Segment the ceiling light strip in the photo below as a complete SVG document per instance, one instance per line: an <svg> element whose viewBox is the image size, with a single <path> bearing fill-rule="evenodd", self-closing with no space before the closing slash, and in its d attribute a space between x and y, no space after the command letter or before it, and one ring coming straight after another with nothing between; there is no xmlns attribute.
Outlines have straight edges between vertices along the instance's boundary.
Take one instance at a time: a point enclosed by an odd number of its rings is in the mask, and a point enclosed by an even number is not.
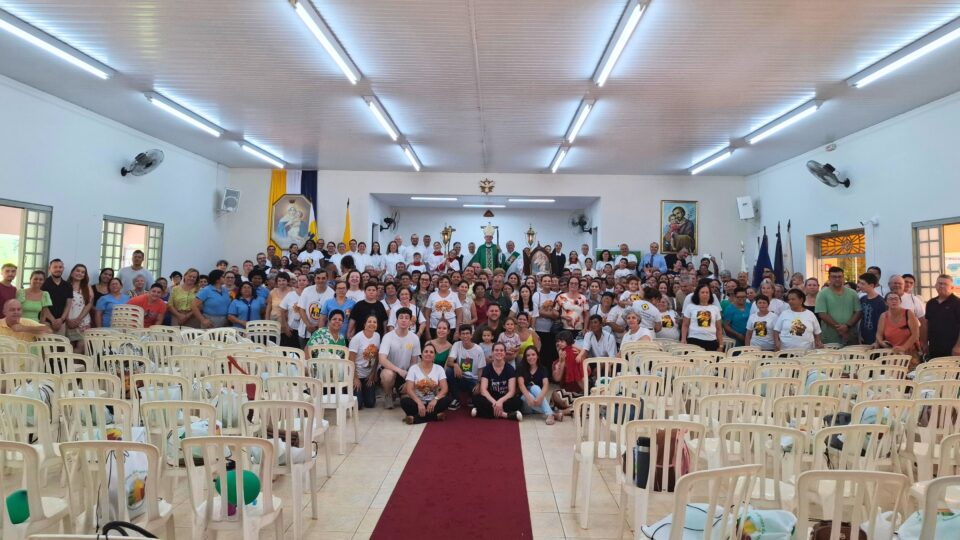
<svg viewBox="0 0 960 540"><path fill-rule="evenodd" d="M31 25L5 11L0 10L0 28L65 61L101 79L110 78L116 74L115 70Z"/></svg>
<svg viewBox="0 0 960 540"><path fill-rule="evenodd" d="M955 40L960 38L960 17L943 26L857 73L846 81L851 87L862 88L937 49Z"/></svg>
<svg viewBox="0 0 960 540"><path fill-rule="evenodd" d="M569 151L569 146L560 146L551 163L550 168L551 173L556 173L565 157Z"/></svg>
<svg viewBox="0 0 960 540"><path fill-rule="evenodd" d="M324 48L351 83L356 84L362 77L360 70L352 61L333 33L315 8L309 0L290 0L298 16Z"/></svg>
<svg viewBox="0 0 960 540"><path fill-rule="evenodd" d="M458 197L439 197L417 196L411 196L410 199L417 201L458 201Z"/></svg>
<svg viewBox="0 0 960 540"><path fill-rule="evenodd" d="M397 141L400 135L400 131L392 120L380 101L376 96L371 95L362 97L367 104L369 109L379 123L384 129L393 141Z"/></svg>
<svg viewBox="0 0 960 540"><path fill-rule="evenodd" d="M554 203L557 201L554 199L549 199L527 198L508 198L508 202L517 203Z"/></svg>
<svg viewBox="0 0 960 540"><path fill-rule="evenodd" d="M822 101L816 100L811 100L758 129L745 137L748 144L754 144L786 128L815 113L822 104Z"/></svg>
<svg viewBox="0 0 960 540"><path fill-rule="evenodd" d="M404 154L407 158L415 170L418 172L422 169L422 165L412 146L408 144L400 146Z"/></svg>
<svg viewBox="0 0 960 540"><path fill-rule="evenodd" d="M568 129L565 139L568 144L572 144L576 139L595 103L595 99L588 99L584 98L581 102L575 114L572 122Z"/></svg>
<svg viewBox="0 0 960 540"><path fill-rule="evenodd" d="M690 167L689 172L691 175L695 175L723 161L731 156L733 152L733 149L728 147L712 155Z"/></svg>
<svg viewBox="0 0 960 540"><path fill-rule="evenodd" d="M630 0L627 5L600 61L593 77L593 81L599 88L604 85L622 53L626 45L637 26L647 6L647 2L638 0Z"/></svg>
<svg viewBox="0 0 960 540"><path fill-rule="evenodd" d="M246 152L280 169L284 168L284 163L282 159L248 142L244 141L240 143L241 148Z"/></svg>
<svg viewBox="0 0 960 540"><path fill-rule="evenodd" d="M506 205L500 204L463 204L462 207L465 208L506 208Z"/></svg>
<svg viewBox="0 0 960 540"><path fill-rule="evenodd" d="M225 131L225 130L195 113L166 98L159 94L152 92L144 94L148 101L160 109L201 130L202 130L215 137L220 137Z"/></svg>

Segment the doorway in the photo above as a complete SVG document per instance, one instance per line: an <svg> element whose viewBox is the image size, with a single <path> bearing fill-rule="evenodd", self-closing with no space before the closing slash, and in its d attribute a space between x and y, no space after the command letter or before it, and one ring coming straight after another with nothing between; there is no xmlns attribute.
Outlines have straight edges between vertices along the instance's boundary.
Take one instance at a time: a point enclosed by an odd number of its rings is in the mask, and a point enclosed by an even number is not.
<svg viewBox="0 0 960 540"><path fill-rule="evenodd" d="M865 272L867 267L865 253L865 234L863 228L813 236L813 241L816 255L814 276L819 278L821 283L827 283L829 269L835 266L843 269L845 281L856 283L858 276Z"/></svg>

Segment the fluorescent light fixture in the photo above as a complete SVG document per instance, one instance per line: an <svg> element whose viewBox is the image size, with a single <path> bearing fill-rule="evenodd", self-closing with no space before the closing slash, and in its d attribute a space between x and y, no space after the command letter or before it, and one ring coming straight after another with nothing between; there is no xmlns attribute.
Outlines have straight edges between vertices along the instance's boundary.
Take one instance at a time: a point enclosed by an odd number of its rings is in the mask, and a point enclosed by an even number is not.
<svg viewBox="0 0 960 540"><path fill-rule="evenodd" d="M465 208L505 208L507 205L499 204L463 204L462 207Z"/></svg>
<svg viewBox="0 0 960 540"><path fill-rule="evenodd" d="M630 0L627 5L601 59L593 78L594 83L600 88L604 85L640 20L647 6L646 1L642 2L638 0Z"/></svg>
<svg viewBox="0 0 960 540"><path fill-rule="evenodd" d="M556 173L562 162L566 156L570 148L562 145L558 150L553 159L551 163L550 168L551 173Z"/></svg>
<svg viewBox="0 0 960 540"><path fill-rule="evenodd" d="M371 112L393 141L397 141L399 137L400 132L376 96L362 96Z"/></svg>
<svg viewBox="0 0 960 540"><path fill-rule="evenodd" d="M575 140L584 124L595 103L595 99L584 99L581 102L575 114L573 121L568 129L565 139L568 144L572 144Z"/></svg>
<svg viewBox="0 0 960 540"><path fill-rule="evenodd" d="M712 155L692 166L689 170L690 175L695 175L717 164L730 157L734 150L728 147Z"/></svg>
<svg viewBox="0 0 960 540"><path fill-rule="evenodd" d="M117 73L113 69L29 24L17 18L5 11L0 10L0 28L20 38L101 79L106 79Z"/></svg>
<svg viewBox="0 0 960 540"><path fill-rule="evenodd" d="M293 5L297 15L304 23L352 84L356 84L362 76L358 68L350 59L348 55L318 12L309 0L293 0Z"/></svg>
<svg viewBox="0 0 960 540"><path fill-rule="evenodd" d="M410 199L420 201L458 201L458 197L440 197L418 196L411 196Z"/></svg>
<svg viewBox="0 0 960 540"><path fill-rule="evenodd" d="M960 17L952 21L861 71L847 80L848 84L856 88L862 88L883 77L941 47L955 40L960 37Z"/></svg>
<svg viewBox="0 0 960 540"><path fill-rule="evenodd" d="M819 108L823 101L811 100L758 129L745 137L746 141L750 144L754 144L815 113Z"/></svg>
<svg viewBox="0 0 960 540"><path fill-rule="evenodd" d="M248 142L245 141L240 143L241 148L246 152L264 161L269 163L275 167L280 169L284 168L284 164L281 159Z"/></svg>
<svg viewBox="0 0 960 540"><path fill-rule="evenodd" d="M517 203L554 203L557 201L554 199L544 198L540 199L536 198L508 198L508 202Z"/></svg>
<svg viewBox="0 0 960 540"><path fill-rule="evenodd" d="M422 165L419 159L413 149L409 144L400 146L404 154L417 172L421 171Z"/></svg>
<svg viewBox="0 0 960 540"><path fill-rule="evenodd" d="M158 94L152 92L144 95L150 102L157 107L187 123L210 134L215 137L219 137L224 133L223 129L193 112Z"/></svg>

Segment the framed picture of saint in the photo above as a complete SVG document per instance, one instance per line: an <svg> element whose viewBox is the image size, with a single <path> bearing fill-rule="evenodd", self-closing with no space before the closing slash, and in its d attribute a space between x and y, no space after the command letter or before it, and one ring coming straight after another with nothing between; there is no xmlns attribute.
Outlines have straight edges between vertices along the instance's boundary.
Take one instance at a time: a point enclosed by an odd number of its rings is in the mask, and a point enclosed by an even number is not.
<svg viewBox="0 0 960 540"><path fill-rule="evenodd" d="M698 229L699 217L697 201L683 201L661 200L660 216L661 244L661 251L665 253L675 253L685 247L692 253L697 253L698 243Z"/></svg>
<svg viewBox="0 0 960 540"><path fill-rule="evenodd" d="M302 246L309 236L310 224L312 217L312 206L308 198L300 194L286 194L278 199L271 208L271 240L278 246L286 247L294 243Z"/></svg>
<svg viewBox="0 0 960 540"><path fill-rule="evenodd" d="M538 245L537 247L524 254L525 262L525 275L540 275L552 273L552 268L550 255L543 246Z"/></svg>

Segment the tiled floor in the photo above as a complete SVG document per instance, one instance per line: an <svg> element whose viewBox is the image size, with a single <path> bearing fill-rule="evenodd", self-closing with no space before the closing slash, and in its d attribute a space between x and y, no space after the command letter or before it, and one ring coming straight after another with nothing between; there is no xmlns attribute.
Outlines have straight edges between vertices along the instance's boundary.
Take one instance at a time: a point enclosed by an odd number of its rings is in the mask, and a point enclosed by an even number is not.
<svg viewBox="0 0 960 540"><path fill-rule="evenodd" d="M331 435L333 475L329 480L321 476L318 520L311 519L310 498L304 494L303 539L364 539L369 538L425 426L408 426L402 423L399 409L388 411L381 408L360 411L360 445L348 444L346 455L336 455L336 432ZM578 509L570 508L570 502L574 425L570 419L552 426L546 426L541 416L530 415L519 425L529 503L534 538L617 538L619 508L616 503L617 487L613 465L594 470L588 530L578 525L578 512L583 500L582 489ZM175 495L175 517L177 538L192 539L193 519L185 481L179 485ZM289 478L280 478L275 483L275 492L285 502L284 518L285 538L293 539L292 519ZM658 519L670 511L664 505L652 505L649 521ZM46 492L63 496L52 475ZM273 527L263 530L262 539L274 539ZM623 538L632 538L632 532L626 528ZM352 440L352 430L347 429L347 441ZM323 473L322 459L318 464Z"/></svg>

